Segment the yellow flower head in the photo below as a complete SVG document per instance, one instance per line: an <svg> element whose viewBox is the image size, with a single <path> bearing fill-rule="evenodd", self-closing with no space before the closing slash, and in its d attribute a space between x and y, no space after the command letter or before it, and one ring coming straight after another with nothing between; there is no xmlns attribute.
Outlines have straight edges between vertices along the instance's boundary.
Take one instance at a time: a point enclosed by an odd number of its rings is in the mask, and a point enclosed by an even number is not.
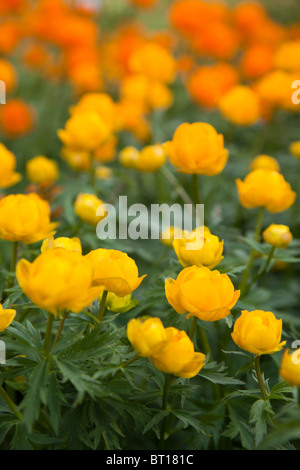
<svg viewBox="0 0 300 470"><path fill-rule="evenodd" d="M77 216L82 220L90 225L96 226L101 220L107 216L107 212L105 208L105 204L94 194L80 193L77 197L74 203L74 209Z"/></svg>
<svg viewBox="0 0 300 470"><path fill-rule="evenodd" d="M138 277L138 269L134 260L125 253L117 250L109 249L103 249L99 248L90 252L86 256L92 263L94 267L94 282L102 286L104 290L115 293L116 295L121 297L129 294L139 286L145 276Z"/></svg>
<svg viewBox="0 0 300 470"><path fill-rule="evenodd" d="M197 375L203 367L205 363L205 354L195 352L193 343L188 336L185 331L180 331L175 328L171 327L165 329L166 339L160 347L150 358L155 367L165 373L170 374L184 378L191 378Z"/></svg>
<svg viewBox="0 0 300 470"><path fill-rule="evenodd" d="M282 319L278 320L272 312L259 310L249 311L243 310L239 318L235 322L232 334L232 338L234 341L240 348L252 353L259 355L264 354L270 354L281 350L286 341L281 342L282 324Z"/></svg>
<svg viewBox="0 0 300 470"><path fill-rule="evenodd" d="M290 153L297 158L300 158L300 141L295 141L290 144L289 149Z"/></svg>
<svg viewBox="0 0 300 470"><path fill-rule="evenodd" d="M243 206L247 208L265 207L269 212L274 213L281 212L289 208L294 202L296 197L296 193L291 188L289 184L285 180L282 174L278 172L260 168L249 173L243 181L239 179L236 182L240 201Z"/></svg>
<svg viewBox="0 0 300 470"><path fill-rule="evenodd" d="M255 158L252 161L250 166L250 170L253 171L260 168L268 170L272 170L275 171L280 172L280 166L276 159L270 156L266 155L260 155Z"/></svg>
<svg viewBox="0 0 300 470"><path fill-rule="evenodd" d="M159 80L165 83L172 83L175 77L176 71L176 64L175 60L169 51L162 46L156 43L147 43L136 50L130 57L129 66L130 70L134 73L143 74L152 79Z"/></svg>
<svg viewBox="0 0 300 470"><path fill-rule="evenodd" d="M110 129L102 118L95 112L85 111L83 112L74 113L66 123L65 128L58 130L58 136L65 146L70 147L76 150L87 150L91 151L102 145L109 137L110 133Z"/></svg>
<svg viewBox="0 0 300 470"><path fill-rule="evenodd" d="M215 175L221 172L227 163L228 157L228 151L224 147L224 140L222 135L217 133L213 126L207 123L183 123L175 131L172 141L167 142L163 145L167 155L174 166L178 168L181 172L189 174L203 174L209 176Z"/></svg>
<svg viewBox="0 0 300 470"><path fill-rule="evenodd" d="M9 195L0 200L0 238L11 241L21 241L26 244L33 243L44 239L53 234L57 223L50 223L50 206L48 202L42 199L35 193L25 195L21 194Z"/></svg>
<svg viewBox="0 0 300 470"><path fill-rule="evenodd" d="M67 147L63 147L61 150L61 157L67 162L69 166L75 170L82 171L86 171L90 169L91 167L91 152L88 150L75 150L71 148Z"/></svg>
<svg viewBox="0 0 300 470"><path fill-rule="evenodd" d="M27 176L30 181L34 183L52 183L58 179L59 175L59 170L56 161L49 159L44 156L36 156L27 162L26 166L26 170Z"/></svg>
<svg viewBox="0 0 300 470"><path fill-rule="evenodd" d="M0 303L0 332L2 332L7 328L8 328L14 319L16 314L16 310L12 309L3 309L2 305Z"/></svg>
<svg viewBox="0 0 300 470"><path fill-rule="evenodd" d="M181 228L173 226L166 228L161 234L160 239L163 244L169 247L173 247L173 241L176 239L181 238L184 236L183 231Z"/></svg>
<svg viewBox="0 0 300 470"><path fill-rule="evenodd" d="M153 355L160 348L162 344L166 339L166 331L160 319L156 317L141 317L139 318L130 320L127 325L127 335L128 339L138 354L143 357L148 357Z"/></svg>
<svg viewBox="0 0 300 470"><path fill-rule="evenodd" d="M71 107L70 111L71 115L84 112L88 112L96 113L106 124L112 131L115 127L116 119L116 109L115 104L111 96L105 93L90 92L83 95L80 99L76 106Z"/></svg>
<svg viewBox="0 0 300 470"><path fill-rule="evenodd" d="M250 87L238 85L230 89L220 100L218 104L222 113L228 120L237 125L246 126L254 124L261 116L260 105L258 96Z"/></svg>
<svg viewBox="0 0 300 470"><path fill-rule="evenodd" d="M76 237L72 238L64 237L59 237L54 239L54 237L49 237L43 241L41 248L42 253L47 250L57 248L63 248L69 251L73 251L77 252L81 254L82 252L82 248L81 244L80 239Z"/></svg>
<svg viewBox="0 0 300 470"><path fill-rule="evenodd" d="M208 267L203 267L192 266L183 269L179 274L176 280L168 278L165 282L165 293L168 301L173 308L180 314L188 313L187 318L194 316L205 321L217 321L229 315L231 310L237 302L240 294L239 290L236 291L230 279L226 274L222 274L216 270L211 271Z"/></svg>
<svg viewBox="0 0 300 470"><path fill-rule="evenodd" d="M66 309L74 313L79 312L97 298L102 289L93 284L94 276L93 266L89 259L74 251L70 251L63 248L57 248L55 249L48 249L43 252L31 263L24 259L22 259L18 262L16 272L17 279L22 290L31 300L37 306L55 315Z"/></svg>
<svg viewBox="0 0 300 470"><path fill-rule="evenodd" d="M126 168L135 168L136 166L137 161L139 157L139 150L136 148L132 146L127 146L120 151L119 156L119 160L122 166Z"/></svg>
<svg viewBox="0 0 300 470"><path fill-rule="evenodd" d="M265 242L277 248L286 248L291 242L293 238L293 237L288 226L275 224L271 224L267 229L265 229L262 235Z"/></svg>
<svg viewBox="0 0 300 470"><path fill-rule="evenodd" d="M284 352L282 358L279 373L283 380L290 384L295 386L300 387L300 348L296 349L291 354L288 348Z"/></svg>
<svg viewBox="0 0 300 470"><path fill-rule="evenodd" d="M150 145L145 147L139 152L138 157L135 163L135 168L140 171L147 172L156 172L165 164L166 160L166 155L162 146L158 144Z"/></svg>
<svg viewBox="0 0 300 470"><path fill-rule="evenodd" d="M192 266L199 266L197 267L205 266L211 269L218 265L222 260L223 246L224 242L219 240L219 238L215 235L211 234L210 230L206 227L202 228L200 227L190 232L186 232L182 238L174 239L173 244L174 249L180 263L183 267Z"/></svg>
<svg viewBox="0 0 300 470"><path fill-rule="evenodd" d="M5 189L10 187L16 184L20 181L22 177L20 173L15 172L16 164L16 160L15 155L11 152L0 142L0 188Z"/></svg>

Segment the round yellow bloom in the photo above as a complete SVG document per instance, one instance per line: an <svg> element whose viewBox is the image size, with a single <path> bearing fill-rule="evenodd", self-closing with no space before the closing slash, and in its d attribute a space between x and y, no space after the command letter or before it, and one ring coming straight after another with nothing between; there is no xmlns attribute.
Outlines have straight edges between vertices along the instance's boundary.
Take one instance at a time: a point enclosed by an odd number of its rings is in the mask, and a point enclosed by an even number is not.
<svg viewBox="0 0 300 470"><path fill-rule="evenodd" d="M169 88L161 80L154 80L142 74L135 74L133 75L126 76L122 82L120 92L122 98L140 101L143 106L150 109L169 108L173 102L173 95Z"/></svg>
<svg viewBox="0 0 300 470"><path fill-rule="evenodd" d="M286 248L291 242L293 238L293 237L288 226L285 225L271 224L268 228L263 231L263 238L265 242L277 248Z"/></svg>
<svg viewBox="0 0 300 470"><path fill-rule="evenodd" d="M232 334L232 339L240 348L252 353L259 355L264 354L270 354L281 350L286 341L281 342L282 326L282 320L276 318L272 312L259 310L249 311L243 310L239 318L235 322Z"/></svg>
<svg viewBox="0 0 300 470"><path fill-rule="evenodd" d="M96 175L97 178L102 179L109 179L112 175L113 174L112 169L106 166L101 165L101 166L96 167L95 171Z"/></svg>
<svg viewBox="0 0 300 470"><path fill-rule="evenodd" d="M104 290L115 293L118 296L122 297L129 294L139 286L145 276L138 277L138 269L134 260L125 253L117 250L109 249L103 249L99 248L90 252L86 256L92 263L94 267L94 282L102 286Z"/></svg>
<svg viewBox="0 0 300 470"><path fill-rule="evenodd" d="M300 158L300 141L295 141L290 144L289 150L291 154L297 158Z"/></svg>
<svg viewBox="0 0 300 470"><path fill-rule="evenodd" d="M11 241L21 241L26 244L34 243L53 235L57 223L50 223L50 206L48 202L42 199L35 193L25 195L21 194L9 195L0 200L0 238Z"/></svg>
<svg viewBox="0 0 300 470"><path fill-rule="evenodd" d="M295 40L285 41L279 48L276 53L274 58L274 62L275 68L285 70L291 72L300 72L300 40L299 39Z"/></svg>
<svg viewBox="0 0 300 470"><path fill-rule="evenodd" d="M79 171L85 171L90 169L91 167L91 152L87 150L75 150L71 148L67 147L63 147L61 150L61 156L69 165L72 168Z"/></svg>
<svg viewBox="0 0 300 470"><path fill-rule="evenodd" d="M155 172L161 168L165 164L166 160L166 155L162 146L163 145L156 144L154 145L150 145L145 147L139 152L138 157L135 163L135 168L140 171L147 172Z"/></svg>
<svg viewBox="0 0 300 470"><path fill-rule="evenodd" d="M224 148L224 142L223 135L217 133L213 126L207 123L183 123L176 129L172 141L164 143L164 148L172 164L184 173L191 174L203 174L209 176L215 175L221 172L227 163L228 157L228 150Z"/></svg>
<svg viewBox="0 0 300 470"><path fill-rule="evenodd" d="M166 339L157 352L151 355L150 359L156 368L167 374L172 374L184 378L192 378L198 374L205 364L205 354L195 352L193 343L188 336L185 331L180 331L175 328L171 327L165 329Z"/></svg>
<svg viewBox="0 0 300 470"><path fill-rule="evenodd" d="M15 155L11 152L0 142L0 188L8 188L16 184L20 181L22 177L20 173L15 172L16 164L16 160Z"/></svg>
<svg viewBox="0 0 300 470"><path fill-rule="evenodd" d="M95 112L77 112L79 113L74 113L66 123L65 128L58 130L58 136L63 143L65 145L77 150L87 150L91 151L102 145L109 137L110 133L110 129L102 118Z"/></svg>
<svg viewBox="0 0 300 470"><path fill-rule="evenodd" d="M165 293L168 301L173 308L180 314L188 313L187 318L195 316L204 321L216 321L226 317L230 314L230 310L234 307L240 295L240 290L236 291L230 279L226 274L222 274L217 270L212 271L206 267L191 266L183 269L179 274L176 280L168 279L165 282Z"/></svg>
<svg viewBox="0 0 300 470"><path fill-rule="evenodd" d="M260 168L249 173L243 181L239 179L236 182L240 201L243 206L247 208L265 207L269 212L274 213L281 212L289 208L294 202L296 197L296 193L291 188L284 178L279 172L262 169Z"/></svg>
<svg viewBox="0 0 300 470"><path fill-rule="evenodd" d="M12 309L3 309L2 305L0 303L0 332L2 332L7 328L8 328L14 319L16 314L16 310Z"/></svg>
<svg viewBox="0 0 300 470"><path fill-rule="evenodd" d="M166 331L160 319L156 317L142 317L130 320L127 325L127 335L128 339L134 348L140 356L144 357L148 357L153 355L160 348L162 344L166 339Z"/></svg>
<svg viewBox="0 0 300 470"><path fill-rule="evenodd" d="M42 253L47 250L57 248L63 248L69 251L73 251L77 252L81 254L82 252L82 248L80 239L76 237L72 238L64 237L59 237L55 239L53 238L55 237L49 237L43 241L41 248Z"/></svg>
<svg viewBox="0 0 300 470"><path fill-rule="evenodd" d="M18 80L17 73L16 69L15 68L10 62L6 60L1 58L0 61L0 78L5 84L6 92L8 93L12 91L16 86Z"/></svg>
<svg viewBox="0 0 300 470"><path fill-rule="evenodd" d="M250 170L253 171L260 168L264 169L269 170L280 172L280 166L276 159L268 155L260 155L255 158L252 161L250 166Z"/></svg>
<svg viewBox="0 0 300 470"><path fill-rule="evenodd" d="M176 62L168 50L162 46L156 43L148 43L139 48L130 56L129 67L133 73L143 74L152 79L161 81L167 83L172 83L175 78L176 70Z"/></svg>
<svg viewBox="0 0 300 470"><path fill-rule="evenodd" d="M80 193L76 198L74 205L74 209L77 216L82 220L90 225L96 226L97 224L107 216L107 211L106 211L104 202L99 199L96 195L92 194L84 193ZM98 214L102 213L101 215L97 215L97 210L99 210ZM101 209L102 212L100 212L100 207Z"/></svg>
<svg viewBox="0 0 300 470"><path fill-rule="evenodd" d="M96 299L102 289L93 284L94 274L92 263L88 259L77 252L67 250L63 248L57 248L55 249L48 249L43 252L31 263L24 259L20 260L17 265L16 274L17 279L22 290L31 300L35 304L39 307L46 310L54 315L66 309L76 314Z"/></svg>
<svg viewBox="0 0 300 470"><path fill-rule="evenodd" d="M36 156L28 161L26 165L26 170L27 176L30 181L34 183L52 183L58 179L59 175L59 171L58 167L57 162L48 158L44 156Z"/></svg>
<svg viewBox="0 0 300 470"><path fill-rule="evenodd" d="M237 125L246 126L254 124L261 116L260 105L258 96L250 87L238 85L230 89L219 101L218 105L223 115L231 122Z"/></svg>
<svg viewBox="0 0 300 470"><path fill-rule="evenodd" d="M126 147L120 151L119 156L119 160L122 166L126 168L134 168L136 167L136 163L139 157L139 150L132 146L128 146Z"/></svg>
<svg viewBox="0 0 300 470"><path fill-rule="evenodd" d="M294 351L290 354L288 347L284 352L282 358L279 373L283 380L290 384L295 386L300 387L300 348Z"/></svg>
<svg viewBox="0 0 300 470"><path fill-rule="evenodd" d="M160 239L163 244L171 248L172 246L173 248L173 243L174 239L181 238L183 237L183 231L181 228L172 226L164 230L161 234Z"/></svg>
<svg viewBox="0 0 300 470"><path fill-rule="evenodd" d="M211 269L218 265L223 260L223 246L224 242L219 240L219 238L215 235L211 234L210 230L206 227L202 228L200 227L190 232L186 232L182 238L173 239L173 247L177 256L178 260L183 267L192 266L199 266L197 267L205 266Z"/></svg>
<svg viewBox="0 0 300 470"><path fill-rule="evenodd" d="M104 93L90 92L83 95L75 106L71 107L70 111L71 115L78 113L87 112L94 112L98 114L100 118L104 121L111 130L115 129L116 115L116 107L114 102L110 95Z"/></svg>

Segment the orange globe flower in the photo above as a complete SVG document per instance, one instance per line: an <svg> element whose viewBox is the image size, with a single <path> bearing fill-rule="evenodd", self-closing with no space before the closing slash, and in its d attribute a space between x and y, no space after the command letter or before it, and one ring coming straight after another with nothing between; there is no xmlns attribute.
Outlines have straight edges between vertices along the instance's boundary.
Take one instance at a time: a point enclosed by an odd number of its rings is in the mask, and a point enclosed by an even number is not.
<svg viewBox="0 0 300 470"><path fill-rule="evenodd" d="M16 99L7 101L6 106L1 106L0 111L0 128L7 137L12 138L20 137L24 135L29 133L33 128L34 124L34 113L32 107L22 100Z"/></svg>

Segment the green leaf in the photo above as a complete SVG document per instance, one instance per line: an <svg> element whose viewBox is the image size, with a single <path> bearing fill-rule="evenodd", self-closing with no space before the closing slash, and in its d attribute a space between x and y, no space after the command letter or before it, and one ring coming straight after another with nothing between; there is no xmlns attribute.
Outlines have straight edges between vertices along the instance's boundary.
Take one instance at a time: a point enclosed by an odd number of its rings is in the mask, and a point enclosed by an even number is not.
<svg viewBox="0 0 300 470"><path fill-rule="evenodd" d="M254 424L255 440L255 444L257 448L262 441L267 432L268 428L268 424L272 424L271 418L274 414L269 400L258 399L252 406L250 410L250 423Z"/></svg>

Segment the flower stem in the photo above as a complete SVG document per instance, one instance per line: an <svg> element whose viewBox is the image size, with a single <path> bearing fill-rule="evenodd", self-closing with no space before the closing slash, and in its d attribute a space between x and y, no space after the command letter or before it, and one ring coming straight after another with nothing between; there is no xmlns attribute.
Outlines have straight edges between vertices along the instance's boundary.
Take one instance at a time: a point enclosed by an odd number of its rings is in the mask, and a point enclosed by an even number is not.
<svg viewBox="0 0 300 470"><path fill-rule="evenodd" d="M106 301L108 293L108 291L104 290L102 296L100 303L99 310L97 318L98 318L99 324L102 320L103 316L105 312Z"/></svg>
<svg viewBox="0 0 300 470"><path fill-rule="evenodd" d="M241 281L240 286L241 296L245 293L247 285L248 278L254 261L256 256L256 250L253 248L250 255L248 262ZM263 219L264 212L264 208L262 206L259 211L257 221L255 233L254 241L258 242L261 231Z"/></svg>
<svg viewBox="0 0 300 470"><path fill-rule="evenodd" d="M276 249L275 247L272 247L269 253L268 257L264 266L254 277L252 281L252 284L258 280L268 269L273 257L274 253Z"/></svg>
<svg viewBox="0 0 300 470"><path fill-rule="evenodd" d="M126 361L122 364L121 365L122 368L124 368L130 365L134 362L139 358L139 354L137 354L130 359Z"/></svg>
<svg viewBox="0 0 300 470"><path fill-rule="evenodd" d="M70 312L66 312L68 311L64 312L60 321L60 322L55 339L53 345L52 350L55 347L59 340L64 326L65 321L69 313Z"/></svg>
<svg viewBox="0 0 300 470"><path fill-rule="evenodd" d="M255 368L258 381L261 391L263 399L266 400L268 399L268 396L263 379L262 377L260 365L260 355L255 355Z"/></svg>
<svg viewBox="0 0 300 470"><path fill-rule="evenodd" d="M22 414L18 409L18 408L9 396L3 387L0 387L0 397L2 398L13 413L20 421L23 419L23 415Z"/></svg>
<svg viewBox="0 0 300 470"><path fill-rule="evenodd" d="M54 315L50 313L48 313L48 318L46 330L44 340L43 356L46 357L49 355L51 339L52 334L52 330L54 319Z"/></svg>
<svg viewBox="0 0 300 470"><path fill-rule="evenodd" d="M162 399L162 409L164 412L167 408L168 402L168 392L172 379L172 375L170 374L166 374L165 377ZM166 417L164 417L162 423L160 435L160 446L161 450L164 447L164 443L166 427L166 421L167 423Z"/></svg>
<svg viewBox="0 0 300 470"><path fill-rule="evenodd" d="M199 187L198 175L197 174L193 174L192 177L193 187L194 199L194 203L197 205L201 204L200 192Z"/></svg>

